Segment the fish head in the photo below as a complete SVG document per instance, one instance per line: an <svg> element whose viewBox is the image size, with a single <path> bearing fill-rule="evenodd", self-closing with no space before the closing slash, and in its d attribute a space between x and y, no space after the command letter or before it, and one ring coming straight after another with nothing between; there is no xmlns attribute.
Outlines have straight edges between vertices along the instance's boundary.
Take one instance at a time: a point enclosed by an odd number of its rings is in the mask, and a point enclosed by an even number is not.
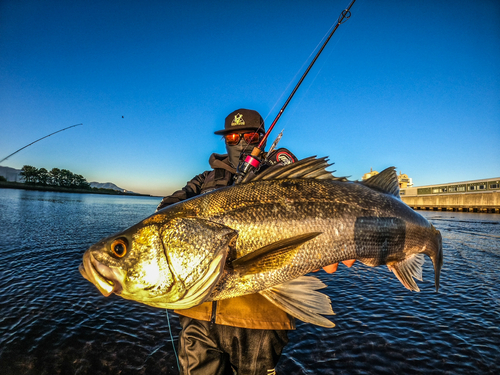
<svg viewBox="0 0 500 375"><path fill-rule="evenodd" d="M104 296L114 293L122 297L156 307L178 309L193 307L205 301L221 277L228 253L236 242L237 232L220 224L194 218L176 218L160 222L150 218L122 232L103 239L90 247L84 254L79 270L83 277L95 285Z"/></svg>
<svg viewBox="0 0 500 375"><path fill-rule="evenodd" d="M158 226L154 225L137 225L126 230L103 239L93 245L84 253L83 261L79 269L82 276L95 285L104 296L108 296L114 293L128 299L133 299L139 301L149 300L169 292L175 292L176 287L172 277L168 271L168 266L163 253L163 247Z"/></svg>

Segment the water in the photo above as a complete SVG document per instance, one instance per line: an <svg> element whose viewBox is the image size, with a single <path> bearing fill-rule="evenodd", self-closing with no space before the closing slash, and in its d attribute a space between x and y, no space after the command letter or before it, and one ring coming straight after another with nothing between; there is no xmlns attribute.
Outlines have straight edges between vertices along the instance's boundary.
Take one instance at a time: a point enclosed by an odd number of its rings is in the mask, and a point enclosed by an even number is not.
<svg viewBox="0 0 500 375"><path fill-rule="evenodd" d="M165 312L114 296L106 298L77 272L84 250L101 238L132 225L154 212L159 198L57 193L0 189L0 374L178 374ZM335 274L328 275L322 271L316 274L329 285L325 292L332 298L336 328L328 329L298 322L297 329L289 334L290 341L278 365L278 373L286 374L500 374L500 269L500 215L463 213L421 212L442 232L445 256L439 293L434 292L432 263L427 259L424 265L424 282L419 282L420 293L408 292L386 267L369 268L357 263L349 269L341 265ZM179 330L177 316L169 313L173 336L176 343Z"/></svg>

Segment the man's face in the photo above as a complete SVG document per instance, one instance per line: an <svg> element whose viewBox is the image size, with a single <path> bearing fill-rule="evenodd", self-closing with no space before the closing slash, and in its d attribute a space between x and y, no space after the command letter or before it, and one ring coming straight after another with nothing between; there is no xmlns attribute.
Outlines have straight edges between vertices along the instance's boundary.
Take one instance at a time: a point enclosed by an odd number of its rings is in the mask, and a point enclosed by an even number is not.
<svg viewBox="0 0 500 375"><path fill-rule="evenodd" d="M262 133L257 132L247 131L248 132L229 133L224 135L226 145L226 149L228 153L229 157L230 164L235 168L239 165L239 158L242 152L248 154L252 151L253 147L257 145L260 141L262 137Z"/></svg>

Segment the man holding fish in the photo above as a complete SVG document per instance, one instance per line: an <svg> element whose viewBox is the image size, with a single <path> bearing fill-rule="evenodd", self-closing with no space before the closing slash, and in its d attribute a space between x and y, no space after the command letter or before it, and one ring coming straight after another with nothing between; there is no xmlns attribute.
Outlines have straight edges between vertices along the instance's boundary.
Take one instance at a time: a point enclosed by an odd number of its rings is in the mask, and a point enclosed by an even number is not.
<svg viewBox="0 0 500 375"><path fill-rule="evenodd" d="M421 280L425 254L432 260L437 292L443 259L442 235L423 217L401 201L395 168L391 167L365 181L350 182L332 175L326 158L310 157L297 161L287 149L280 149L269 154L270 163L256 173L250 172L236 185L231 179L239 160L239 156L248 146L260 140L262 119L256 112L240 109L227 117L224 130L215 133L224 134L228 156L211 155L211 166L215 169L197 176L183 189L163 199L156 213L125 230L101 240L86 251L79 269L82 276L95 285L105 297L114 293L122 297L162 309L175 309L181 316L180 354L181 372L188 374L230 374L233 368L238 374L271 374L287 341L286 331L294 328L294 317L308 323L331 328L335 324L323 316L333 314L330 298L317 290L325 287L324 283L307 273L323 268L334 272L339 261L351 264L355 259L370 267L386 265L406 288L413 291L420 290L414 279Z"/></svg>
<svg viewBox="0 0 500 375"><path fill-rule="evenodd" d="M217 301L207 302L187 310L175 310L183 327L179 340L179 361L184 374L233 374L231 367L240 374L272 374L287 340L287 331L295 328L295 319L259 294L251 294L244 296ZM224 137L227 155L213 153L208 160L213 169L196 176L182 189L162 199L157 211L172 204L223 187L232 185L241 154L250 152L254 145L258 144L265 132L264 121L257 111L245 109L239 109L226 116L224 129L214 133ZM288 149L280 148L272 153L268 158L272 164L280 163L286 165L298 160Z"/></svg>

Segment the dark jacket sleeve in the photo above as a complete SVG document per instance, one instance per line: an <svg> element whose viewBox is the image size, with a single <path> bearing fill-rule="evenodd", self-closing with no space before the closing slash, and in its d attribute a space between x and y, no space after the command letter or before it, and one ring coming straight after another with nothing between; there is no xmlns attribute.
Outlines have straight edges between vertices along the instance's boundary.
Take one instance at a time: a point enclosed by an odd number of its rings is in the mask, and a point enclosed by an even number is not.
<svg viewBox="0 0 500 375"><path fill-rule="evenodd" d="M176 203L195 196L199 195L201 191L202 186L209 171L206 171L196 176L186 184L186 186L180 190L179 190L168 196L164 197L158 206L156 210L157 211L172 204Z"/></svg>

